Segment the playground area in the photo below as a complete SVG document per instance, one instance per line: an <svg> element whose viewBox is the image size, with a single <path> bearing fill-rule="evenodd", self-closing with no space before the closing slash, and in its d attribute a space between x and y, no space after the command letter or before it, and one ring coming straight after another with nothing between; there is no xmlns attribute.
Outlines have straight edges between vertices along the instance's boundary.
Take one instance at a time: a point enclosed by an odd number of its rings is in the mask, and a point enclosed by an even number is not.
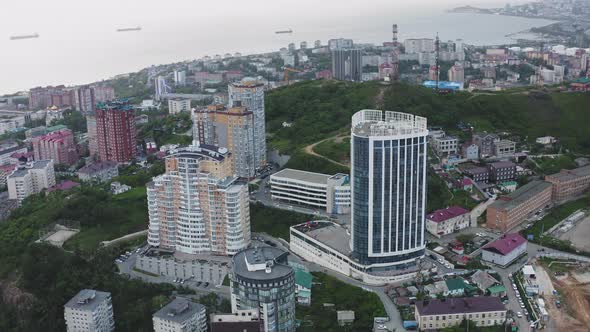
<svg viewBox="0 0 590 332"><path fill-rule="evenodd" d="M71 228L58 224L46 231L44 235L40 236L40 239L36 242L43 242L48 243L57 247L62 247L65 242L81 231L78 229Z"/></svg>

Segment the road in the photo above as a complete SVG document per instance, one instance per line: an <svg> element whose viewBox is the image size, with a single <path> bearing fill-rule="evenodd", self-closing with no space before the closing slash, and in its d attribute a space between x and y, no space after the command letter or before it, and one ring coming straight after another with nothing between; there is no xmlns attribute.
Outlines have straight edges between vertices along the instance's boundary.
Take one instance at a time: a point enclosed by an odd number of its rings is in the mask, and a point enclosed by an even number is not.
<svg viewBox="0 0 590 332"><path fill-rule="evenodd" d="M322 155L317 153L314 151L314 147L321 143L329 140L333 140L348 137L348 135L344 135L340 134L335 136L327 138L307 146L303 149L308 154L324 159L333 163L350 169L350 165L339 162Z"/></svg>

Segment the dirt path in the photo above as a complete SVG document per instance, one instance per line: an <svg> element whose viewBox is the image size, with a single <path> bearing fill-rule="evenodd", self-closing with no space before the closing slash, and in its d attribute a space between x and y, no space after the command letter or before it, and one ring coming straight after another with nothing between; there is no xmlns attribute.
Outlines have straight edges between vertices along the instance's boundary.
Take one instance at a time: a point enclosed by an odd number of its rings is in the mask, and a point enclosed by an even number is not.
<svg viewBox="0 0 590 332"><path fill-rule="evenodd" d="M549 307L551 316L555 317L559 331L567 331L571 332L588 331L590 324L590 283L581 283L572 276L568 277L560 280L553 279L559 290L562 295L562 301L566 301L567 311L573 315L573 318L563 311L563 308L559 309L555 307L552 301Z"/></svg>
<svg viewBox="0 0 590 332"><path fill-rule="evenodd" d="M337 135L322 140L307 146L303 150L308 154L324 159L333 163L344 167L350 168L350 166L351 165L342 163L326 157L315 152L314 149L315 146L326 141L333 140L341 142L348 135Z"/></svg>

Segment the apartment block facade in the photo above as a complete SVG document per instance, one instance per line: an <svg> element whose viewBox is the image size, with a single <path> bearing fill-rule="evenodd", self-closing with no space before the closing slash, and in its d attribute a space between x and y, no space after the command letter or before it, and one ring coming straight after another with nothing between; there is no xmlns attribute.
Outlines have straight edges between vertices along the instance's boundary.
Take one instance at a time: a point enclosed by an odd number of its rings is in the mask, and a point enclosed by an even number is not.
<svg viewBox="0 0 590 332"><path fill-rule="evenodd" d="M489 165L490 174L491 180L497 183L514 180L516 176L516 164L512 162L506 161L496 162Z"/></svg>
<svg viewBox="0 0 590 332"><path fill-rule="evenodd" d="M178 114L182 112L190 112L191 108L190 101L190 99L180 98L171 98L168 100L169 114Z"/></svg>
<svg viewBox="0 0 590 332"><path fill-rule="evenodd" d="M46 160L51 159L56 164L74 165L78 160L78 155L72 131L68 129L63 129L58 131L41 136L32 139L32 143L35 160Z"/></svg>
<svg viewBox="0 0 590 332"><path fill-rule="evenodd" d="M432 143L433 149L439 154L443 155L456 154L458 151L458 145L459 139L453 136L448 136L446 135L442 137L433 138Z"/></svg>
<svg viewBox="0 0 590 332"><path fill-rule="evenodd" d="M487 208L487 227L503 231L509 230L521 223L531 214L552 204L552 184L548 182L536 180L529 183L523 186L507 196L503 196L499 198Z"/></svg>
<svg viewBox="0 0 590 332"><path fill-rule="evenodd" d="M126 101L115 101L113 102L101 103L97 104L95 113L98 156L101 161L113 161L121 163L128 162L135 158L137 154L136 132L134 110L130 104Z"/></svg>
<svg viewBox="0 0 590 332"><path fill-rule="evenodd" d="M207 332L207 322L206 307L201 304L193 302L188 299L178 297L156 312L153 316L153 326L155 332Z"/></svg>
<svg viewBox="0 0 590 332"><path fill-rule="evenodd" d="M20 166L7 177L7 184L9 196L9 199L15 199L19 201L19 203L30 195L39 193L44 189L54 186L56 183L54 168L54 164L52 160L42 160L40 161L35 161L24 166Z"/></svg>
<svg viewBox="0 0 590 332"><path fill-rule="evenodd" d="M254 128L253 132L254 166L257 168L267 165L266 146L265 115L264 96L264 84L255 79L249 78L245 78L238 82L234 82L228 86L229 103L229 107L245 107L248 111L253 113L253 124Z"/></svg>
<svg viewBox="0 0 590 332"><path fill-rule="evenodd" d="M155 178L147 186L148 209L149 217L148 243L152 246L188 254L207 254L232 255L247 247L250 241L250 222L248 188L233 175L231 163L231 156L226 149L205 145L195 145L172 151L166 160L166 173Z"/></svg>
<svg viewBox="0 0 590 332"><path fill-rule="evenodd" d="M255 170L259 165L255 164L254 135L254 114L242 106L238 106L227 108L222 105L213 105L203 109L195 110L192 115L193 119L193 137L203 144L226 147L232 155L232 167L234 172L238 177L251 178L255 176Z"/></svg>
<svg viewBox="0 0 590 332"><path fill-rule="evenodd" d="M438 238L442 236L447 235L466 228L470 226L470 211L458 206L454 206L434 211L426 216L426 230L430 233Z"/></svg>
<svg viewBox="0 0 590 332"><path fill-rule="evenodd" d="M66 324L66 332L110 332L115 330L115 325L111 295L111 293L88 289L82 290L64 305L64 316Z"/></svg>
<svg viewBox="0 0 590 332"><path fill-rule="evenodd" d="M464 320L470 320L480 327L492 326L504 324L506 317L507 310L498 297L494 297L482 296L483 297L439 299L435 299L416 302L415 311L415 317L420 330L437 330L459 325Z"/></svg>
<svg viewBox="0 0 590 332"><path fill-rule="evenodd" d="M553 200L557 203L562 203L576 198L586 192L590 187L590 165L571 170L562 170L558 173L546 176L544 180L553 184Z"/></svg>

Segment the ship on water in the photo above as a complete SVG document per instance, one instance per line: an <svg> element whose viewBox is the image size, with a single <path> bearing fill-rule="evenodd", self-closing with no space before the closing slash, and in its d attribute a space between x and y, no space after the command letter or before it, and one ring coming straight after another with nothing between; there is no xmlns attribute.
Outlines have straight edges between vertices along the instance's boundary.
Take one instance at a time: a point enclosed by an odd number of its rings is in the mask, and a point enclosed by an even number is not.
<svg viewBox="0 0 590 332"><path fill-rule="evenodd" d="M20 35L12 36L11 35L10 40L14 40L29 39L39 38L39 34L35 33L36 34L24 35Z"/></svg>
<svg viewBox="0 0 590 332"><path fill-rule="evenodd" d="M120 28L115 31L120 32L137 31L139 31L141 30L141 27L139 26L135 27L123 28Z"/></svg>
<svg viewBox="0 0 590 332"><path fill-rule="evenodd" d="M292 29L288 29L290 30L283 30L277 31L274 33L279 34L289 34L293 32Z"/></svg>

